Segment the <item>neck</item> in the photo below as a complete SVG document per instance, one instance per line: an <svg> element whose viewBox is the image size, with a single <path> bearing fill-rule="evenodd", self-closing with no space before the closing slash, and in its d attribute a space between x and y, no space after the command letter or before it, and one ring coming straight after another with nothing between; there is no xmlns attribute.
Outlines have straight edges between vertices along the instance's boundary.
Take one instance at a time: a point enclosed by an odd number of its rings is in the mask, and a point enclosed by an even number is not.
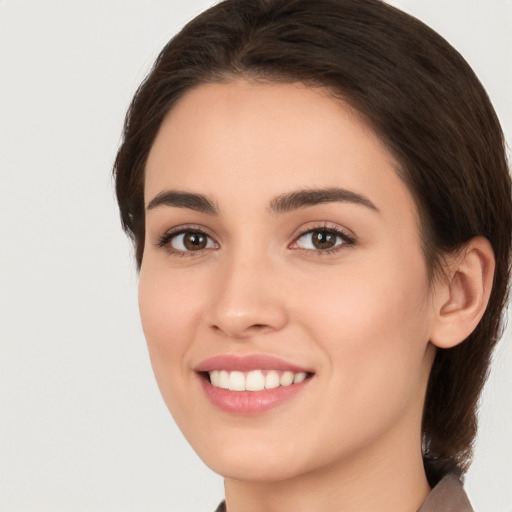
<svg viewBox="0 0 512 512"><path fill-rule="evenodd" d="M353 455L334 467L324 467L320 470L311 471L286 480L269 482L265 481L251 482L229 479L225 480L227 512L303 512L320 509L324 512L397 512L413 512L419 509L429 493L430 489L425 473L420 448L421 444L415 436L403 437L400 432L393 432L390 437L398 437L378 446L368 447L362 452ZM390 453L389 446L396 448ZM397 444L402 449L396 450Z"/></svg>

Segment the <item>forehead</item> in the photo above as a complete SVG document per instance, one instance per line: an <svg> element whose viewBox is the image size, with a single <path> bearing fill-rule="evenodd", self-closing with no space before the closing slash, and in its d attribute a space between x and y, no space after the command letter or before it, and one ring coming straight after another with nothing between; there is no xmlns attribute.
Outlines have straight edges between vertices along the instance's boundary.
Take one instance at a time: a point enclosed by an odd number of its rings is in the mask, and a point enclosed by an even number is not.
<svg viewBox="0 0 512 512"><path fill-rule="evenodd" d="M240 206L268 202L269 198L298 188L341 187L369 196L376 206L389 204L407 210L415 210L414 203L405 185L396 172L398 165L380 140L359 113L325 89L308 87L301 84L262 84L240 80L229 83L202 85L188 92L165 118L150 152L146 169L145 194L146 204L156 195L166 189L177 189L210 194L219 202L240 203Z"/></svg>

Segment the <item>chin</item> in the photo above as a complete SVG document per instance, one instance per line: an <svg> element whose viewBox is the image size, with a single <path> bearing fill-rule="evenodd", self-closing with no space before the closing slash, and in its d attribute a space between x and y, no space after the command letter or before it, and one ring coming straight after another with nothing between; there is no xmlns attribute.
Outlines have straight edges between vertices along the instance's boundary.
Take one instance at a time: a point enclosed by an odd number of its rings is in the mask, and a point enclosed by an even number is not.
<svg viewBox="0 0 512 512"><path fill-rule="evenodd" d="M301 469L290 463L290 461L275 453L271 456L259 456L252 451L244 454L236 453L224 453L216 455L210 459L209 457L201 458L211 470L225 478L242 481L261 482L274 482L287 480L297 476L302 473Z"/></svg>
<svg viewBox="0 0 512 512"><path fill-rule="evenodd" d="M195 436L188 436L188 440L198 455L209 468L216 473L226 478L244 481L264 482L286 480L304 472L306 467L312 465L307 452L296 448L296 443L284 442L277 436L273 439L268 439L268 433L261 432L245 433L231 431L222 436L207 436L203 435L194 439Z"/></svg>

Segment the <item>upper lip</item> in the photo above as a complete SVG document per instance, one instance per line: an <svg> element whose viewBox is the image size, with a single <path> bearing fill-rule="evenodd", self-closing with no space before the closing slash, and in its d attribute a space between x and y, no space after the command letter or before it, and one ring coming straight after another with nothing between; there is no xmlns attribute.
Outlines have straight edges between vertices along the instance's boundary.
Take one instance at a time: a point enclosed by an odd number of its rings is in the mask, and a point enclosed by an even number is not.
<svg viewBox="0 0 512 512"><path fill-rule="evenodd" d="M304 372L307 373L313 373L308 369L297 365L276 357L268 355L252 355L244 356L228 354L211 357L205 360L200 363L195 367L195 371L200 372L205 372L217 370L236 371L246 372L254 370L266 370L289 371L296 373Z"/></svg>

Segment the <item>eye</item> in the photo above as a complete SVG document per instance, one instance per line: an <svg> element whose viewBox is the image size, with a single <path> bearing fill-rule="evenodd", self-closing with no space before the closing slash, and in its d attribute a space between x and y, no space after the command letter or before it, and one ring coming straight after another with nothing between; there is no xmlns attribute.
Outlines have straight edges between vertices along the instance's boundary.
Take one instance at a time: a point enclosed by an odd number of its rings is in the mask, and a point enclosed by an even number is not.
<svg viewBox="0 0 512 512"><path fill-rule="evenodd" d="M157 244L161 247L166 247L170 253L180 253L184 254L194 252L199 252L208 249L218 248L218 245L212 238L202 231L195 229L189 229L166 233Z"/></svg>
<svg viewBox="0 0 512 512"><path fill-rule="evenodd" d="M338 229L329 227L322 227L308 230L298 237L291 247L320 252L324 252L329 253L338 250L341 246L354 243L354 239Z"/></svg>

